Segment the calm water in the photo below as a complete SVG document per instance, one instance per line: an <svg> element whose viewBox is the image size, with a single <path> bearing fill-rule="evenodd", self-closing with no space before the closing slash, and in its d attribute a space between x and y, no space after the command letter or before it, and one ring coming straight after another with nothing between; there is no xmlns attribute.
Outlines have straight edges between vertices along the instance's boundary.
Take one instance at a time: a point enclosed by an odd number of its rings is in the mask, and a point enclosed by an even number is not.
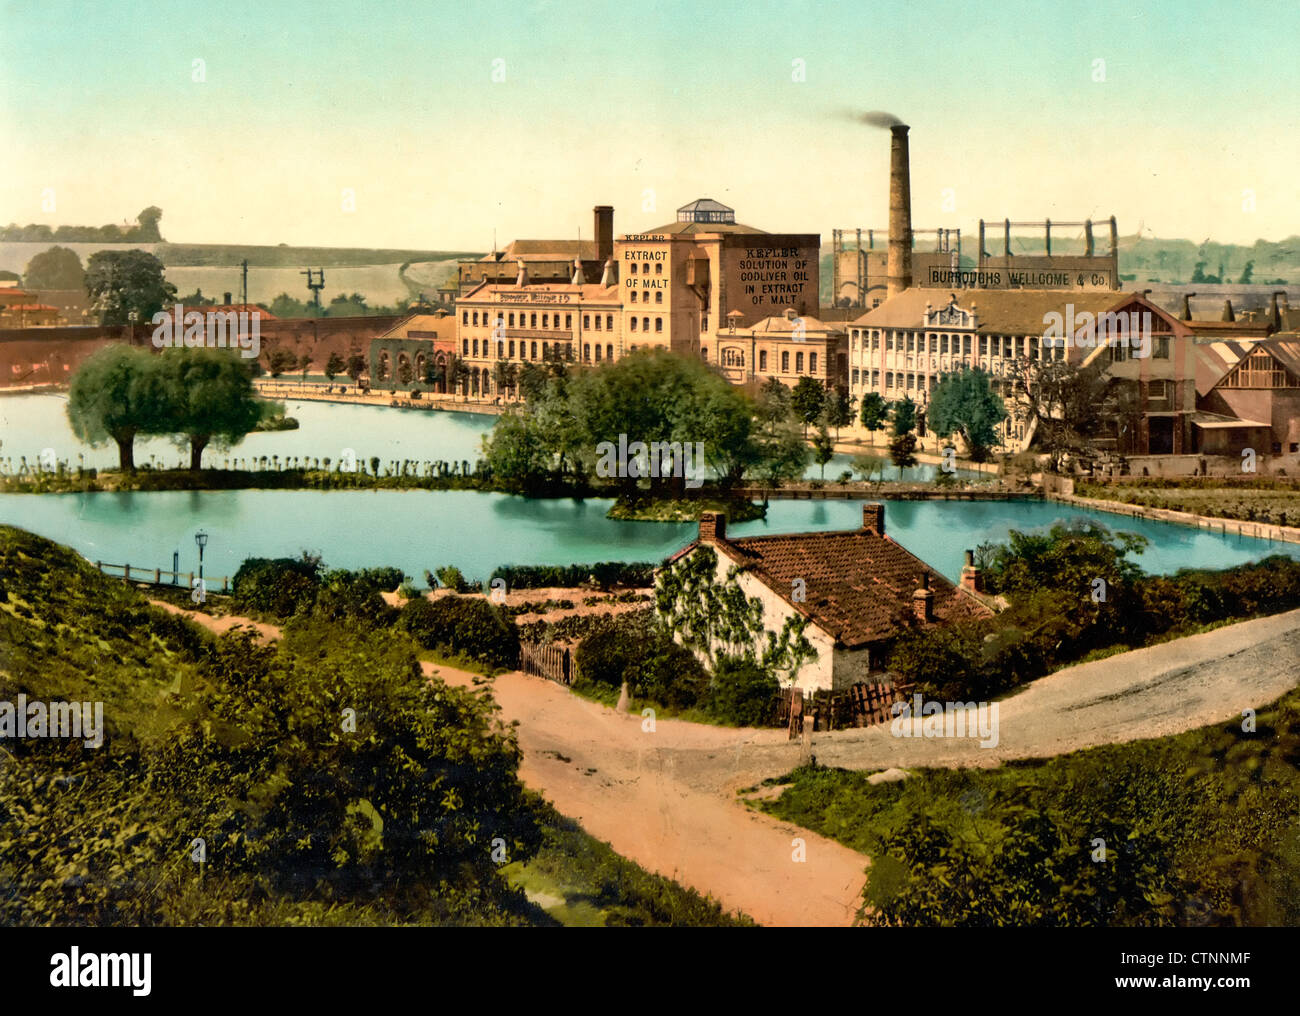
<svg viewBox="0 0 1300 1016"><path fill-rule="evenodd" d="M211 576L231 575L248 556L296 556L304 549L320 552L328 565L342 567L396 565L420 582L424 569L453 563L472 578L485 579L495 565L662 559L693 538L695 524L629 523L605 519L610 501L535 501L498 494L454 491L291 491L223 491L211 492L119 493L52 495L0 495L0 520L70 545L90 559L145 568L170 568L173 550L180 550L182 571L198 568L193 533L201 527L211 535L205 554L205 572ZM1149 572L1164 573L1190 566L1224 567L1281 552L1300 558L1300 546L1213 534L1186 527L1079 510L1043 502L949 502L886 502L886 528L895 539L951 579L958 578L965 550L987 540L1005 540L1009 529L1044 527L1059 518L1089 517L1114 528L1143 533L1153 544L1138 561ZM733 535L855 528L861 523L861 502L775 501L766 520L732 526Z"/></svg>
<svg viewBox="0 0 1300 1016"><path fill-rule="evenodd" d="M240 444L225 452L208 449L203 458L206 467L222 467L239 460L278 456L282 463L292 456L337 460L343 448L352 448L361 462L376 456L386 463L392 459L474 461L481 455L481 439L496 422L496 416L448 411L405 411L391 408L286 400L286 413L300 421L298 430L248 435ZM56 458L75 466L109 468L118 465L116 444L93 448L81 443L72 432L66 417L66 398L56 395L0 396L0 459L15 470L24 455L29 463L39 462L42 449L53 448ZM167 437L136 441L135 462L169 468L188 465L188 450L177 448ZM825 467L825 478L832 481L850 467L851 457L837 454ZM903 479L914 482L932 479L936 466L922 464L904 471ZM899 469L887 463L881 477L888 482L899 479ZM814 479L821 475L820 468L811 464L805 475ZM958 479L978 478L980 474L958 469ZM874 454L888 459L883 443Z"/></svg>

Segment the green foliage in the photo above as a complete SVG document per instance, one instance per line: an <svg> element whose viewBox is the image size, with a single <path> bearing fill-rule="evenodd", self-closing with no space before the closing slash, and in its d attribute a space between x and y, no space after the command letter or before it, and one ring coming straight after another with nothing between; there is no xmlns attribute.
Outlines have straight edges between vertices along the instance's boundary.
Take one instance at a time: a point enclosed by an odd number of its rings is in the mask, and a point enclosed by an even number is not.
<svg viewBox="0 0 1300 1016"><path fill-rule="evenodd" d="M888 418L888 406L882 395L876 392L869 392L862 396L859 417L864 428L871 432L884 428Z"/></svg>
<svg viewBox="0 0 1300 1016"><path fill-rule="evenodd" d="M138 323L147 325L155 315L174 302L176 294L175 286L165 280L163 265L156 257L141 250L109 250L95 252L88 260L84 282L88 294L100 314L100 323L104 325L126 325L130 315L134 311Z"/></svg>
<svg viewBox="0 0 1300 1016"><path fill-rule="evenodd" d="M275 559L249 558L243 561L232 580L232 604L238 612L284 618L312 608L323 577L320 558L304 553L300 559L284 558Z"/></svg>
<svg viewBox="0 0 1300 1016"><path fill-rule="evenodd" d="M702 706L722 723L755 728L770 722L773 714L773 705L780 690L778 682L771 672L750 659L723 657L717 661Z"/></svg>
<svg viewBox="0 0 1300 1016"><path fill-rule="evenodd" d="M519 638L514 626L505 612L481 598L450 595L431 600L422 597L409 602L402 607L397 621L398 627L407 632L425 649L443 649L462 654L495 667L512 668L518 664Z"/></svg>
<svg viewBox="0 0 1300 1016"><path fill-rule="evenodd" d="M824 385L812 377L800 377L793 390L792 397L792 405L795 418L804 425L805 431L808 425L816 421L823 411L827 400L827 393Z"/></svg>
<svg viewBox="0 0 1300 1016"><path fill-rule="evenodd" d="M218 450L228 450L262 422L265 403L260 402L243 360L236 351L218 348L174 348L164 350L157 363L166 399L166 426L183 436L181 442L188 443L191 455L190 469L201 469L203 451L214 440Z"/></svg>
<svg viewBox="0 0 1300 1016"><path fill-rule="evenodd" d="M986 461L991 448L1000 442L996 426L1008 417L1004 401L995 390L991 376L979 368L960 370L942 375L931 393L927 411L927 425L943 438L958 433L965 441L969 455L976 462Z"/></svg>
<svg viewBox="0 0 1300 1016"><path fill-rule="evenodd" d="M825 466L834 456L834 443L828 431L824 417L819 423L817 430L812 442L814 460L821 469L821 478L825 480Z"/></svg>
<svg viewBox="0 0 1300 1016"><path fill-rule="evenodd" d="M675 708L687 708L697 703L707 683L707 676L694 654L675 643L669 633L656 623L651 611L637 611L613 616L582 640L574 657L581 682L618 689L625 680L633 697L654 701Z"/></svg>
<svg viewBox="0 0 1300 1016"><path fill-rule="evenodd" d="M640 588L652 585L655 564L648 562L598 562L591 564L552 565L505 565L495 568L489 578L489 584L499 578L505 581L507 590L555 587L565 588L592 585L601 589L608 589L618 586Z"/></svg>
<svg viewBox="0 0 1300 1016"><path fill-rule="evenodd" d="M23 274L23 287L37 291L53 289L79 290L84 286L85 272L79 256L69 248L54 246L32 257Z"/></svg>
<svg viewBox="0 0 1300 1016"><path fill-rule="evenodd" d="M436 569L434 573L438 583L444 588L452 590L457 593L471 592L471 585L464 577L460 570L451 564Z"/></svg>
<svg viewBox="0 0 1300 1016"><path fill-rule="evenodd" d="M506 884L492 856L492 839L505 838L511 857L527 859L541 842L534 809L516 777L519 751L486 698L423 676L408 641L378 631L360 640L353 629L320 619L296 619L272 647L240 630L216 639L179 618L149 607L132 587L100 575L66 549L12 529L0 528L0 573L14 603L29 610L0 609L0 698L103 700L108 737L100 750L58 738L13 741L0 781L0 921L8 925L520 923L528 910L521 896ZM196 838L206 844L205 864L191 860Z"/></svg>
<svg viewBox="0 0 1300 1016"><path fill-rule="evenodd" d="M118 444L120 467L124 472L134 470L133 448L135 436L165 433L171 429L169 402L159 361L145 350L121 345L110 345L94 353L81 364L71 377L66 411L73 432L81 440L96 447L111 439Z"/></svg>

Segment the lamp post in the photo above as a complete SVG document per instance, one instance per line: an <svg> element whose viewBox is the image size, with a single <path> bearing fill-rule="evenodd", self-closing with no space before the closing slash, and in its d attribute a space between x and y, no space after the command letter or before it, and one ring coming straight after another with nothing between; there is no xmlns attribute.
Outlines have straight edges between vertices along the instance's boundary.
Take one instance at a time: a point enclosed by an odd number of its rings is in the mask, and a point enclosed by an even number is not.
<svg viewBox="0 0 1300 1016"><path fill-rule="evenodd" d="M203 578L203 559L204 549L208 539L208 534L200 529L195 535L195 541L199 549L199 578L201 583Z"/></svg>

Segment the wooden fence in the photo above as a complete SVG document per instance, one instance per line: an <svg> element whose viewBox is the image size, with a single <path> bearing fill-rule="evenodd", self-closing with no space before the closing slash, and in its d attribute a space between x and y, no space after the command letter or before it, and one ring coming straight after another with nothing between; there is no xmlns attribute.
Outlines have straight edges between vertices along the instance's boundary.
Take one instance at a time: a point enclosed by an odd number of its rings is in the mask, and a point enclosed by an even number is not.
<svg viewBox="0 0 1300 1016"><path fill-rule="evenodd" d="M814 730L829 730L871 726L886 722L893 718L892 707L895 702L906 700L911 690L910 686L858 682L842 691L819 690L807 695L799 687L781 691L776 703L776 725L787 727L791 740L801 736L805 719L809 714L813 716Z"/></svg>
<svg viewBox="0 0 1300 1016"><path fill-rule="evenodd" d="M194 588L195 572L184 573L177 571L159 569L137 568L127 564L114 564L95 561L96 568L106 575L116 575L126 581L156 585L168 585L181 586L187 589ZM229 591L229 578L205 576L203 580L205 590L215 592L215 584L220 580L221 586L220 592L224 594Z"/></svg>
<svg viewBox="0 0 1300 1016"><path fill-rule="evenodd" d="M564 685L571 685L575 674L572 651L569 647L557 644L520 642L519 669L526 673L540 676Z"/></svg>

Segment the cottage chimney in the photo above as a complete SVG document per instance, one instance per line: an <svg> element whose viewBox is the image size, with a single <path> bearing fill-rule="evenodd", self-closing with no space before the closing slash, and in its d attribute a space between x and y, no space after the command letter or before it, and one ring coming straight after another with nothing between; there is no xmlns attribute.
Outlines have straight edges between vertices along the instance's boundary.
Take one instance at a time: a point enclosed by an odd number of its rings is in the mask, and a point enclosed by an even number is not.
<svg viewBox="0 0 1300 1016"><path fill-rule="evenodd" d="M528 282L527 268L525 263L521 258L517 262L518 273L516 281L516 285L520 287L526 286Z"/></svg>
<svg viewBox="0 0 1300 1016"><path fill-rule="evenodd" d="M929 587L929 576L927 572L922 572L920 578L919 588L913 593L913 605L916 617L920 622L929 623L933 621L933 593Z"/></svg>
<svg viewBox="0 0 1300 1016"><path fill-rule="evenodd" d="M967 549L965 553L965 562L961 574L960 581L961 587L971 592L982 592L982 577L980 571L975 565L973 550Z"/></svg>
<svg viewBox="0 0 1300 1016"><path fill-rule="evenodd" d="M863 505L863 530L878 536L885 536L885 526L884 505L880 503L869 503Z"/></svg>
<svg viewBox="0 0 1300 1016"><path fill-rule="evenodd" d="M601 286L608 287L617 285L615 263L612 257L605 260L601 282Z"/></svg>
<svg viewBox="0 0 1300 1016"><path fill-rule="evenodd" d="M699 526L698 541L704 543L717 543L724 542L726 538L725 532L726 517L724 513L708 511L702 513L699 520Z"/></svg>

